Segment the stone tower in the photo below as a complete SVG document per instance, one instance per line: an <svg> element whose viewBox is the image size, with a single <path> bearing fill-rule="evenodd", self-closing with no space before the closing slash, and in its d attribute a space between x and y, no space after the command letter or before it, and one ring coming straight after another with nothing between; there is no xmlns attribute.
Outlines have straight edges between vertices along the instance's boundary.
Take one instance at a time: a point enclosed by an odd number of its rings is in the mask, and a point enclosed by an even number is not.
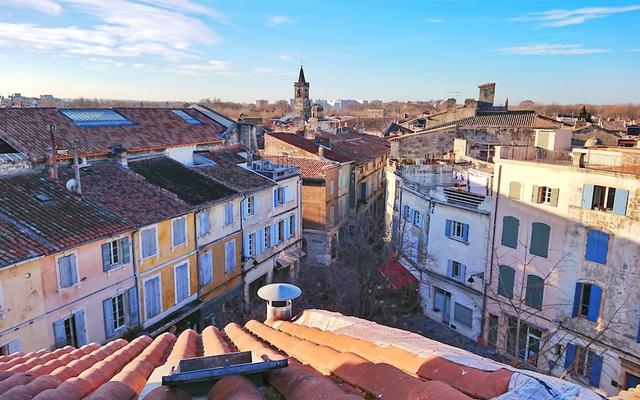
<svg viewBox="0 0 640 400"><path fill-rule="evenodd" d="M305 121L309 120L311 108L309 97L309 83L305 79L304 73L302 65L299 72L299 77L297 82L294 82L294 113Z"/></svg>

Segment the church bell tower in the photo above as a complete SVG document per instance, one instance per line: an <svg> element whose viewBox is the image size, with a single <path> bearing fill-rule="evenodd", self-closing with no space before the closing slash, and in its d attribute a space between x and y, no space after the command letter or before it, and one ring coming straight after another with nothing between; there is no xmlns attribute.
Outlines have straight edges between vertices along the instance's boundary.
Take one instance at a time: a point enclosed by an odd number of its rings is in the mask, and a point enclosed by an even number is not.
<svg viewBox="0 0 640 400"><path fill-rule="evenodd" d="M294 113L305 121L309 120L311 108L309 97L309 83L305 79L303 68L301 65L297 82L294 82Z"/></svg>

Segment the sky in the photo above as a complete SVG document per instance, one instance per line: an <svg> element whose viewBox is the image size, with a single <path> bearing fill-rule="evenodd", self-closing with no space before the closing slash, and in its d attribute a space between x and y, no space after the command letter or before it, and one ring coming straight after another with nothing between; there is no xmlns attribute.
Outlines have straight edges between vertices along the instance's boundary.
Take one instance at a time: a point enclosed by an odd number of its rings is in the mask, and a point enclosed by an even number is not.
<svg viewBox="0 0 640 400"><path fill-rule="evenodd" d="M53 94L60 97L198 101L203 98L218 98L229 101L253 102L257 99L287 99L293 96L293 84L302 62L313 99L338 99L425 100L454 97L461 101L468 97L477 97L478 83L497 82L496 100L568 103L640 103L640 1L597 0L554 1L550 0L412 0L327 0L314 2L290 0L0 0L0 95L20 92L25 95Z"/></svg>

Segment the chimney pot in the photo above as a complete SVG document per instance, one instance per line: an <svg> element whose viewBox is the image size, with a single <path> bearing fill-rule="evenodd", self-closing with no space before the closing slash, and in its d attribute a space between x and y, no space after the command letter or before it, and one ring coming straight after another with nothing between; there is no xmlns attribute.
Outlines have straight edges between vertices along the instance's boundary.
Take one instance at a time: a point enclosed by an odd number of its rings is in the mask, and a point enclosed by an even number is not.
<svg viewBox="0 0 640 400"><path fill-rule="evenodd" d="M260 288L257 293L259 297L267 301L267 320L282 320L289 321L292 317L292 300L300 296L302 292L301 289L294 285L285 283L268 284Z"/></svg>

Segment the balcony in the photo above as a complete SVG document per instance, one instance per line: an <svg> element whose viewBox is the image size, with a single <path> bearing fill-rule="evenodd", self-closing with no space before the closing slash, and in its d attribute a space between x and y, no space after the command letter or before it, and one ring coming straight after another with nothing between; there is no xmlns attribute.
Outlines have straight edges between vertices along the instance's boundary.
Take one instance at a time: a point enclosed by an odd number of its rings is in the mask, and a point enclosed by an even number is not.
<svg viewBox="0 0 640 400"><path fill-rule="evenodd" d="M288 165L276 164L271 162L263 159L261 160L252 161L249 165L249 168L253 171L262 175L270 179L277 181L301 174L300 173L300 167L296 166Z"/></svg>

